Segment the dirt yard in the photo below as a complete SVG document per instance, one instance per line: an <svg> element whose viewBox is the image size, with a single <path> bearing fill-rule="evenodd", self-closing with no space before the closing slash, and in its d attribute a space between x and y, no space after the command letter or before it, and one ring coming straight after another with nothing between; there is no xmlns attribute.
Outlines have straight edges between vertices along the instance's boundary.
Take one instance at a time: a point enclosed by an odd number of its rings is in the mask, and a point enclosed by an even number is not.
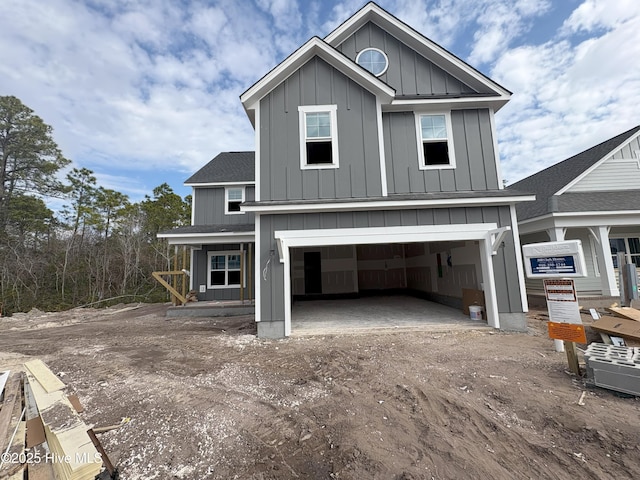
<svg viewBox="0 0 640 480"><path fill-rule="evenodd" d="M41 357L67 384L70 392L77 393L85 409L84 420L98 427L114 424L129 416L132 421L99 437L124 480L213 479L604 479L640 479L640 399L622 397L608 391L586 388L582 379L568 375L565 354L555 352L540 316L531 315L529 334L464 331L448 333L420 332L389 332L267 340L256 339L253 318L213 319L165 319L166 305L146 305L132 310L123 305L106 310L75 310L57 314L36 312L0 319L0 370L15 367L31 357ZM577 402L585 389L584 407Z"/></svg>

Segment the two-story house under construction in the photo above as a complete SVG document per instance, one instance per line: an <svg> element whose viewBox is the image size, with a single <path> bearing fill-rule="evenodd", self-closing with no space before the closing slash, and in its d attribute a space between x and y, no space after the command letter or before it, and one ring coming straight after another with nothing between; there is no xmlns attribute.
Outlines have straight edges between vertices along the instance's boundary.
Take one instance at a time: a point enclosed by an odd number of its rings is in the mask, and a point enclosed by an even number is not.
<svg viewBox="0 0 640 480"><path fill-rule="evenodd" d="M186 182L193 187L193 226L161 234L173 243L193 246L192 285L204 300L239 298L241 287L255 298L255 316L260 337L288 336L295 327L294 299L358 296L366 292L400 291L446 305L462 307L462 288L484 289L487 323L495 328L524 329L527 306L514 204L535 199L530 195L503 189L499 166L494 115L510 99L509 91L371 2L325 37L310 39L241 95L242 103L255 130L255 152L221 153ZM425 302L425 315L429 315L429 302Z"/></svg>

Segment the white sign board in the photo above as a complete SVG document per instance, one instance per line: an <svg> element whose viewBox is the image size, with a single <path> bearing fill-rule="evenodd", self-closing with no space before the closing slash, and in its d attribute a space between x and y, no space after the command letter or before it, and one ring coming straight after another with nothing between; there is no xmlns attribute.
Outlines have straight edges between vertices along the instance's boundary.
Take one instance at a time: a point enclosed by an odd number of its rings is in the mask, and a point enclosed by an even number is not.
<svg viewBox="0 0 640 480"><path fill-rule="evenodd" d="M571 241L547 242L523 245L523 254L525 261L525 269L528 278L558 278L581 277L586 276L586 267L581 242L580 240L569 240Z"/></svg>

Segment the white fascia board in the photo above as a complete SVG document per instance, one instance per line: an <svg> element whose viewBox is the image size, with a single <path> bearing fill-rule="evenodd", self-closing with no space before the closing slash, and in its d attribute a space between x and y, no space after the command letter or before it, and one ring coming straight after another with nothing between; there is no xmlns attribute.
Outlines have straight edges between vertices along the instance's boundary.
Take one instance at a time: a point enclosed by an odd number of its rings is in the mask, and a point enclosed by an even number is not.
<svg viewBox="0 0 640 480"><path fill-rule="evenodd" d="M319 38L314 36L307 42L272 70L240 96L241 101L246 109L250 107L255 108L255 104L308 61L316 55L382 100L383 103L388 103L395 97L395 90L364 69L359 66Z"/></svg>
<svg viewBox="0 0 640 480"><path fill-rule="evenodd" d="M486 97L470 97L452 98L397 99L392 101L391 104L383 106L383 111L387 112L400 111L405 111L409 108L427 111L431 109L451 109L449 110L468 108L489 108L497 111L505 105L509 101L509 97L501 96L488 96Z"/></svg>
<svg viewBox="0 0 640 480"><path fill-rule="evenodd" d="M602 158L596 162L591 166L554 194L555 195L560 195L564 193L570 189L584 178L593 171L598 168L601 164L610 159L613 155L626 146L632 141L640 136L640 132L637 132L615 148L609 152Z"/></svg>
<svg viewBox="0 0 640 480"><path fill-rule="evenodd" d="M612 211L578 212L559 212L540 216L525 220L519 222L519 229L521 234L528 234L547 230L549 228L585 228L597 226L635 226L640 224L640 210L628 211Z"/></svg>
<svg viewBox="0 0 640 480"><path fill-rule="evenodd" d="M370 2L325 37L325 41L334 47L339 45L368 21L375 23L385 30L452 75L477 90L482 90L482 87L488 88L501 96L510 97L510 92L454 55L425 37L372 2Z"/></svg>
<svg viewBox="0 0 640 480"><path fill-rule="evenodd" d="M239 232L235 233L231 232L223 232L225 233L196 234L158 234L157 237L167 239L170 245L191 245L214 244L226 243L231 242L235 243L244 242L253 242L255 238L255 234L251 232Z"/></svg>
<svg viewBox="0 0 640 480"><path fill-rule="evenodd" d="M283 251L289 248L312 246L393 243L448 241L459 240L476 240L487 239L491 231L497 229L497 223L482 223L480 224L427 225L420 226L388 227L341 228L331 229L295 230L274 231L274 236L282 245Z"/></svg>
<svg viewBox="0 0 640 480"><path fill-rule="evenodd" d="M204 187L212 187L235 186L249 186L257 184L255 181L237 181L235 182L219 182L197 183L185 183L184 186L189 186L193 188Z"/></svg>
<svg viewBox="0 0 640 480"><path fill-rule="evenodd" d="M280 213L310 213L341 210L355 211L386 210L406 209L419 207L436 208L475 206L504 205L535 200L535 195L527 195L525 196L493 197L483 197L425 200L372 201L347 203L323 203L288 205L261 205L251 206L241 205L241 211L275 214Z"/></svg>

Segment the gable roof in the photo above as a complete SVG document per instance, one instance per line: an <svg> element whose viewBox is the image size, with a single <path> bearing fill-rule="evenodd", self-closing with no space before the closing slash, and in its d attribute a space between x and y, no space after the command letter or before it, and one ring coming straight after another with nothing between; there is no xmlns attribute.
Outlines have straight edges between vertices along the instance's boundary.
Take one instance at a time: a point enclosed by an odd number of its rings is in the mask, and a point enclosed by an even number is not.
<svg viewBox="0 0 640 480"><path fill-rule="evenodd" d="M255 108L255 104L272 90L313 57L318 56L342 73L346 75L363 87L387 103L391 101L395 94L395 90L318 37L312 38L295 51L243 93L240 98L254 126L255 120L252 112Z"/></svg>
<svg viewBox="0 0 640 480"><path fill-rule="evenodd" d="M640 125L541 171L511 185L506 188L532 192L536 194L536 201L518 205L517 210L519 221L539 216L556 211L563 211L563 205L567 207L567 211L579 211L577 201L583 206L583 210L600 210L597 205L603 196L604 192L599 195L590 194L592 198L586 195L571 194L570 208L568 202L570 198L562 199L567 193L559 195L569 184L605 159L614 151L640 131ZM626 202L618 203L618 209L625 209ZM555 194L556 199L552 200ZM611 193L607 192L605 196Z"/></svg>
<svg viewBox="0 0 640 480"><path fill-rule="evenodd" d="M195 186L207 184L222 183L246 183L255 181L255 153L252 151L244 151L240 152L223 152L219 154L185 181L185 186Z"/></svg>
<svg viewBox="0 0 640 480"><path fill-rule="evenodd" d="M474 68L455 55L426 37L373 2L369 2L362 8L325 37L325 41L333 47L337 47L350 36L368 22L373 22L438 66L475 90L489 95L500 96L504 100L503 105L510 99L511 92Z"/></svg>

